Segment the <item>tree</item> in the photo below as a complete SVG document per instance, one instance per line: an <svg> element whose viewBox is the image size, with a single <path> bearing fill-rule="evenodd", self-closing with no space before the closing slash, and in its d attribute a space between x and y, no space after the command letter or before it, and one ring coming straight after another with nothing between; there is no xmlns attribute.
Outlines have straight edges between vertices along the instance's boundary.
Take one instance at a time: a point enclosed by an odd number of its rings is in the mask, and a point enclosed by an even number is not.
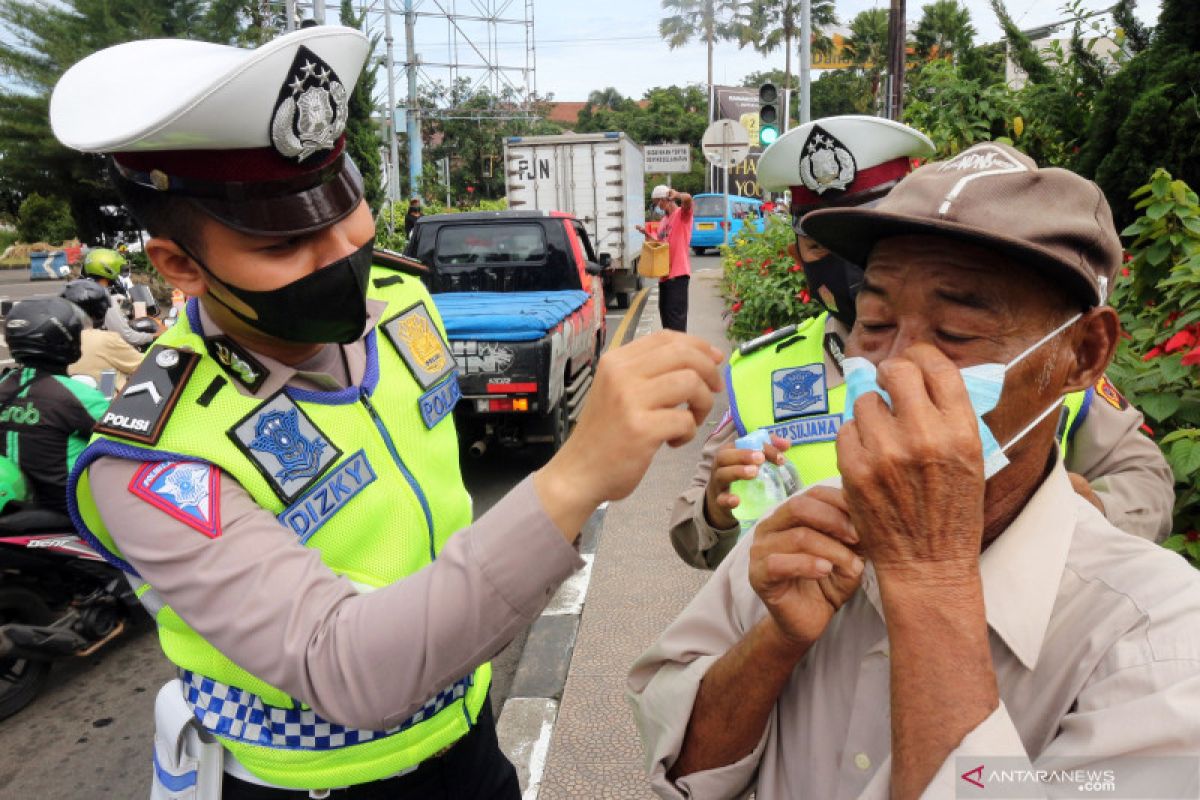
<svg viewBox="0 0 1200 800"><path fill-rule="evenodd" d="M1004 32L1008 47L1009 58L1025 72L1029 82L1037 84L1051 81L1053 77L1052 72L1042 59L1028 36L1023 33L1008 13L1003 0L990 0L991 6Z"/></svg>
<svg viewBox="0 0 1200 800"><path fill-rule="evenodd" d="M959 0L937 0L922 7L922 16L914 32L917 55L925 61L933 57L943 58L950 57L956 64L961 54L971 48L976 31L972 25L969 9L960 4Z"/></svg>
<svg viewBox="0 0 1200 800"><path fill-rule="evenodd" d="M849 25L850 35L845 44L846 49L858 69L868 77L873 105L878 102L881 77L888 62L889 48L888 30L889 26L888 11L882 8L866 9L856 15Z"/></svg>
<svg viewBox="0 0 1200 800"><path fill-rule="evenodd" d="M734 20L732 31L741 46L751 45L759 54L768 55L783 45L785 57L784 79L782 85L790 94L792 87L792 65L793 43L803 35L801 27L802 17L801 0L750 0ZM826 28L838 24L832 0L814 0L810 9L812 29ZM823 47L827 50L832 47L832 41L826 36L821 39ZM810 32L810 38L817 40L817 36ZM789 103L789 108L795 107Z"/></svg>
<svg viewBox="0 0 1200 800"><path fill-rule="evenodd" d="M870 83L867 77L853 70L825 70L820 78L812 83L811 96L811 118L816 120L829 116L848 114L867 114L873 111L873 100Z"/></svg>
<svg viewBox="0 0 1200 800"><path fill-rule="evenodd" d="M713 84L713 49L716 41L735 37L732 17L743 4L738 0L661 0L662 10L673 13L660 20L659 28L660 35L673 50L683 46L693 39L701 38L706 42L708 63L707 84L710 95Z"/></svg>
<svg viewBox="0 0 1200 800"><path fill-rule="evenodd" d="M1200 74L1200 12L1192 0L1163 0L1158 25L1149 47L1132 58L1122 71L1109 79L1096 98L1078 164L1079 170L1093 179L1103 188L1121 227L1132 222L1136 216L1130 193L1144 184L1159 166L1191 186L1200 186L1200 101L1197 97L1196 76Z"/></svg>
<svg viewBox="0 0 1200 800"><path fill-rule="evenodd" d="M17 235L19 240L29 243L40 242L61 243L68 239L73 238L75 229L69 207L65 201L57 197L46 197L32 192L22 203L18 212Z"/></svg>
<svg viewBox="0 0 1200 800"><path fill-rule="evenodd" d="M382 139L379 128L374 119L373 97L375 88L377 67L368 59L350 96L346 129L346 151L353 160L363 176L365 198L373 213L378 213L384 199L384 192L382 184ZM351 0L342 0L340 14L341 24L358 29L362 27L365 14L355 14ZM378 36L372 39L371 48L373 53Z"/></svg>
<svg viewBox="0 0 1200 800"><path fill-rule="evenodd" d="M233 43L243 26L239 14L242 0L67 0L50 4L28 0L0 0L0 72L11 77L14 88L0 88L0 102L6 111L0 118L0 159L4 163L6 189L24 198L35 192L67 199L79 234L85 241L94 241L111 234L123 223L103 210L119 204L105 174L105 158L77 153L60 145L50 131L48 109L51 91L65 69L93 52L114 44L143 38L176 37ZM122 114L122 108L96 108L96 115ZM138 103L138 98L131 94L129 103Z"/></svg>

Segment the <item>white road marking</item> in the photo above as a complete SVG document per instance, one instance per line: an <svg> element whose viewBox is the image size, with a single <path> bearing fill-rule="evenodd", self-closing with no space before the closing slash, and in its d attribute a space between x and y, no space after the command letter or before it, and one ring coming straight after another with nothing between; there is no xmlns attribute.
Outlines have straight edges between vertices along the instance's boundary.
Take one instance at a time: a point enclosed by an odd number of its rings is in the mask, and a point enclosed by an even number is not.
<svg viewBox="0 0 1200 800"><path fill-rule="evenodd" d="M570 576L567 580L563 582L542 613L546 615L581 615L589 585L594 556L590 554L581 555L585 565Z"/></svg>

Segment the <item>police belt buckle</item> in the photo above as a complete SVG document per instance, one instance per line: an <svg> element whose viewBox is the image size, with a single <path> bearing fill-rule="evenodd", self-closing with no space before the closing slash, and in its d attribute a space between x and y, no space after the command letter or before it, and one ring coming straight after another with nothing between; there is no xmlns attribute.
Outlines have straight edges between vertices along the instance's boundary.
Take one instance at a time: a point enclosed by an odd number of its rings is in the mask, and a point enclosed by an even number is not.
<svg viewBox="0 0 1200 800"><path fill-rule="evenodd" d="M222 792L224 750L218 741L200 726L184 697L184 686L178 678L165 684L158 693L155 704L155 730L153 750L153 771L150 796L151 800L220 800Z"/></svg>

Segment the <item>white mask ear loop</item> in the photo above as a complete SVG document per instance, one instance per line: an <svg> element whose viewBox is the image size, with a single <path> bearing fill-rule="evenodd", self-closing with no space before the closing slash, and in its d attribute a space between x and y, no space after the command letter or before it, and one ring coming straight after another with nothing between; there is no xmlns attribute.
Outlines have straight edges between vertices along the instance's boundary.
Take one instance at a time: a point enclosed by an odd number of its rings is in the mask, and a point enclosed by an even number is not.
<svg viewBox="0 0 1200 800"><path fill-rule="evenodd" d="M1054 403L1046 409L1023 429L1012 437L1006 444L1001 447L1001 452L1006 452L1039 424L1048 416L1053 412L1061 407L1061 401Z"/></svg>
<svg viewBox="0 0 1200 800"><path fill-rule="evenodd" d="M1078 312L1055 329L1051 331L1007 363L1004 368L1005 373L1006 372L1048 341L1072 325L1082 317L1082 312Z"/></svg>

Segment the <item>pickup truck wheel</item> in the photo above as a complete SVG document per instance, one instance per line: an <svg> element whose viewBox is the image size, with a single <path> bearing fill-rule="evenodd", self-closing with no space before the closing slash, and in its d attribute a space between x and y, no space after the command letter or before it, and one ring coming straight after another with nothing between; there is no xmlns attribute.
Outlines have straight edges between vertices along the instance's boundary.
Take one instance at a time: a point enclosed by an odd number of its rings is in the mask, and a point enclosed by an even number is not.
<svg viewBox="0 0 1200 800"><path fill-rule="evenodd" d="M707 248L703 247L692 247L692 252L697 256L703 256Z"/></svg>
<svg viewBox="0 0 1200 800"><path fill-rule="evenodd" d="M616 305L618 309L626 309L630 306L632 294L631 292L619 292L615 294Z"/></svg>
<svg viewBox="0 0 1200 800"><path fill-rule="evenodd" d="M567 398L564 394L553 414L551 452L556 454L566 442L571 430L572 424L569 418L569 412L567 406Z"/></svg>

